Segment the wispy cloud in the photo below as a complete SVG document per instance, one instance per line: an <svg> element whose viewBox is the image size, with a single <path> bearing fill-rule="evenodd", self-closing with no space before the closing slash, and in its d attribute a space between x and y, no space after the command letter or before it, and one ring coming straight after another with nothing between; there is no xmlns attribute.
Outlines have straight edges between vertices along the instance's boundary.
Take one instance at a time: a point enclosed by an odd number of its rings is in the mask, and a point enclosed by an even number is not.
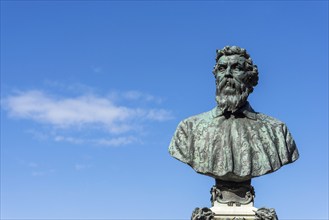
<svg viewBox="0 0 329 220"><path fill-rule="evenodd" d="M80 164L76 164L75 163L74 168L76 171L81 171L92 167L92 165L90 164L84 164L78 163Z"/></svg>
<svg viewBox="0 0 329 220"><path fill-rule="evenodd" d="M39 167L38 166L38 164L34 162L29 162L28 165L28 167L35 168Z"/></svg>
<svg viewBox="0 0 329 220"><path fill-rule="evenodd" d="M55 172L55 171L54 169L50 169L50 170L37 171L33 171L32 170L31 175L35 177L40 176L44 176L49 175Z"/></svg>
<svg viewBox="0 0 329 220"><path fill-rule="evenodd" d="M57 135L53 137L53 140L57 142L64 142L74 144L84 144L100 146L109 147L114 147L126 145L134 143L141 143L141 142L138 137L130 136L123 136L108 138L94 138L90 139L86 138L78 138L70 136L58 135Z"/></svg>
<svg viewBox="0 0 329 220"><path fill-rule="evenodd" d="M102 68L98 66L93 66L91 67L93 72L96 73L101 73L102 72Z"/></svg>
<svg viewBox="0 0 329 220"><path fill-rule="evenodd" d="M124 136L122 137L118 137L107 139L101 139L92 141L98 145L107 146L118 146L125 145L137 142L141 142L135 137L131 136Z"/></svg>
<svg viewBox="0 0 329 220"><path fill-rule="evenodd" d="M85 124L90 124L97 123L105 125L114 130L118 130L114 123L127 120L131 117L138 117L142 113L137 109L131 109L121 106L116 106L109 100L104 98L92 96L83 96L72 98L58 98L52 97L40 91L29 91L17 95L8 97L4 103L8 110L11 116L21 118L32 119L36 121L52 124L52 125L65 127L70 126L77 126Z"/></svg>
<svg viewBox="0 0 329 220"><path fill-rule="evenodd" d="M82 144L86 143L86 140L79 138L72 137L68 136L56 135L53 139L58 142L66 142L74 144Z"/></svg>
<svg viewBox="0 0 329 220"><path fill-rule="evenodd" d="M172 116L171 112L168 111L164 109L152 109L150 110L149 110L146 116L148 119L158 121L165 121L172 118Z"/></svg>
<svg viewBox="0 0 329 220"><path fill-rule="evenodd" d="M3 103L11 116L18 118L30 119L60 127L78 126L92 124L102 125L108 128L112 132L119 133L132 129L129 125L130 121L142 120L146 119L156 121L161 121L170 119L172 116L170 111L162 109L154 109L130 108L114 104L109 98L92 95L86 95L70 98L57 98L40 91L35 90L20 93L6 98Z"/></svg>
<svg viewBox="0 0 329 220"><path fill-rule="evenodd" d="M146 93L143 93L139 91L138 91L133 90L129 91L122 93L123 98L131 100L141 100L149 102L153 102L160 103L163 101L161 98L157 97L154 96Z"/></svg>
<svg viewBox="0 0 329 220"><path fill-rule="evenodd" d="M83 94L92 93L96 91L97 89L94 88L84 84L76 82L68 84L60 81L48 80L44 80L43 84L47 87L48 90L52 90L58 93L59 92L69 92L72 94Z"/></svg>
<svg viewBox="0 0 329 220"><path fill-rule="evenodd" d="M122 92L114 91L110 92L109 96L111 100L119 101L121 100L125 100L131 102L137 102L142 103L140 102L147 103L153 103L160 104L164 102L163 98L159 97L157 97L148 93L143 92L135 90L130 90L128 91Z"/></svg>
<svg viewBox="0 0 329 220"><path fill-rule="evenodd" d="M71 97L56 96L40 90L29 90L5 97L2 101L2 106L8 113L10 117L32 120L36 122L48 125L56 129L70 129L72 130L100 128L114 135L108 139L100 138L85 138L56 134L43 134L38 131L36 133L40 139L51 138L58 142L66 142L74 144L78 144L89 143L106 146L119 146L139 142L136 136L122 134L130 132L137 132L145 124L151 122L162 122L173 118L172 114L169 110L161 108L153 108L140 107L137 102L132 106L121 104L117 104L116 98L131 100L141 100L157 102L161 100L153 96L136 91L118 93L115 99L110 96L101 96L93 94L87 94Z"/></svg>

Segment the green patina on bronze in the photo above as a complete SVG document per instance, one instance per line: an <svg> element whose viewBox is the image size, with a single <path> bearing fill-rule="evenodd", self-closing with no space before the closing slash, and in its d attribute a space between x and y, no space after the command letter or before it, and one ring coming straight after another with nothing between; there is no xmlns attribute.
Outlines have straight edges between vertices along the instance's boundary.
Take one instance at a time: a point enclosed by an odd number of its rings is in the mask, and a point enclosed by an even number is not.
<svg viewBox="0 0 329 220"><path fill-rule="evenodd" d="M248 95L253 91L253 87L257 85L258 81L258 70L245 49L235 46L231 47L227 46L221 50L217 50L216 63L213 71L216 81L216 96L217 106L210 111L194 116L188 118L180 122L170 144L169 149L170 154L175 158L191 166L196 172L213 177L218 180L240 182L247 181L254 177L264 175L275 171L284 165L291 163L298 159L299 155L294 141L286 125L282 122L272 117L254 111L247 101Z"/></svg>

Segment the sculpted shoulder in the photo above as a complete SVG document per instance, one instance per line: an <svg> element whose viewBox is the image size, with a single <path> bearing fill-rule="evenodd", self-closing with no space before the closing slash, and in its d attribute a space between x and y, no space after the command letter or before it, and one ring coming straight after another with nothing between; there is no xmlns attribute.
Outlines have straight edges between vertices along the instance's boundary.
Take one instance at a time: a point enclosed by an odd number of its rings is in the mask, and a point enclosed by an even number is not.
<svg viewBox="0 0 329 220"><path fill-rule="evenodd" d="M285 123L271 116L266 115L262 113L257 113L257 120L258 120L263 123L268 125L272 125L274 127L281 126L285 126Z"/></svg>
<svg viewBox="0 0 329 220"><path fill-rule="evenodd" d="M190 124L188 123L196 124L210 122L214 117L214 109L212 109L212 110L195 115L189 117L183 120L182 120L180 124Z"/></svg>

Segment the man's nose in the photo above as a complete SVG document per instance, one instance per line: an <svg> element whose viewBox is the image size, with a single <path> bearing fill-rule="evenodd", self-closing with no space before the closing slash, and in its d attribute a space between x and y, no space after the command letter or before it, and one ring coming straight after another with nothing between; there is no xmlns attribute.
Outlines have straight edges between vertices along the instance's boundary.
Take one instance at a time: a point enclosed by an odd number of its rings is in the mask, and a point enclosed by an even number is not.
<svg viewBox="0 0 329 220"><path fill-rule="evenodd" d="M231 69L230 66L228 66L224 74L225 77L232 77Z"/></svg>

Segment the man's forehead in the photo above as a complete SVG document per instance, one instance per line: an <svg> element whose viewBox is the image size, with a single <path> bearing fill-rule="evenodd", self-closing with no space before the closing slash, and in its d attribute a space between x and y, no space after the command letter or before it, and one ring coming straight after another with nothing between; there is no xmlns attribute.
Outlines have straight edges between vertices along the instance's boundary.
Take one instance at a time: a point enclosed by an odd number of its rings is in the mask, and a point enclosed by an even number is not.
<svg viewBox="0 0 329 220"><path fill-rule="evenodd" d="M240 55L224 55L219 58L218 63L222 64L233 63L244 63L246 59L244 59L246 58Z"/></svg>

